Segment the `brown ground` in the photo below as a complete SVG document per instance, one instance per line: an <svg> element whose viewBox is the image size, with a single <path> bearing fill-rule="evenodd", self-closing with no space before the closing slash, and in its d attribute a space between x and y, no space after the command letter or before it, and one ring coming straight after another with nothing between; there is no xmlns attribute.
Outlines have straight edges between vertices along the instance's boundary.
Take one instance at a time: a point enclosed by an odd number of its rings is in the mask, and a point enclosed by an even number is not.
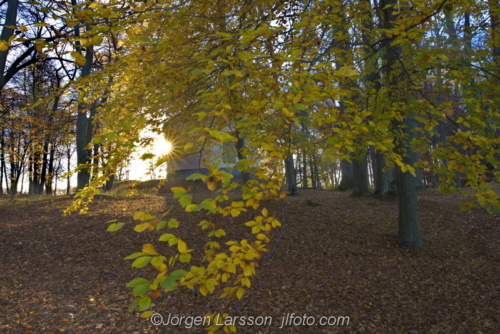
<svg viewBox="0 0 500 334"><path fill-rule="evenodd" d="M258 275L242 300L219 299L218 294L205 298L184 289L165 294L156 300L153 309L167 317L169 313L184 316L220 312L238 316L272 316L274 320L271 326L239 326L240 333L500 333L500 231L499 216L491 216L477 208L468 214L459 210L459 198L455 195L441 195L432 190L419 192L421 230L428 243L422 251L412 251L396 247L394 239L397 228L397 209L395 200L379 201L372 198L350 198L347 193L311 190L301 192L286 203L285 233L274 256L259 269ZM204 333L204 329L166 326L155 327L126 308L134 298L125 284L135 277L148 277L148 270L130 268L130 261L121 260L126 256L140 250L143 243L151 242L158 246L157 232L137 234L128 226L116 233L106 232L106 221L115 218L130 222L133 211L161 212L175 201L163 197L102 197L92 205L90 214L63 217L61 211L70 203L67 197L34 200L18 199L14 204L7 197L0 199L0 333ZM300 316L350 316L349 326L290 326L280 329L282 317L288 312ZM195 224L203 214L184 214L176 207L171 213L186 225L180 232L190 248L197 249L206 242L203 232ZM242 234L241 217L221 220L234 234ZM271 210L279 219L280 203L271 203ZM321 206L307 206L307 201L317 201ZM199 259L200 252L194 251L193 264Z"/></svg>

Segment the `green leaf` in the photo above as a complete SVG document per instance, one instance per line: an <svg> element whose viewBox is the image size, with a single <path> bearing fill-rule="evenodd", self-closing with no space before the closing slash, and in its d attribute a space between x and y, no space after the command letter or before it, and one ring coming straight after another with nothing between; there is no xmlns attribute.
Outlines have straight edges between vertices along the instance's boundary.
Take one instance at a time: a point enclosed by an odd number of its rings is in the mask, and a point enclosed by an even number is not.
<svg viewBox="0 0 500 334"><path fill-rule="evenodd" d="M156 229L158 230L166 226L167 225L167 221L161 221L156 225Z"/></svg>
<svg viewBox="0 0 500 334"><path fill-rule="evenodd" d="M203 175L199 173L195 173L190 175L185 179L188 180L195 180L199 179L203 177Z"/></svg>
<svg viewBox="0 0 500 334"><path fill-rule="evenodd" d="M205 284L207 289L210 293L214 293L213 292L215 288L214 284L211 280L207 280Z"/></svg>
<svg viewBox="0 0 500 334"><path fill-rule="evenodd" d="M112 232L119 230L126 224L124 223L115 223L111 224L108 228L107 231Z"/></svg>
<svg viewBox="0 0 500 334"><path fill-rule="evenodd" d="M151 261L152 257L148 256L143 256L145 257L140 257L135 260L132 264L132 267L139 268L141 268L145 266Z"/></svg>
<svg viewBox="0 0 500 334"><path fill-rule="evenodd" d="M177 286L175 278L171 276L167 276L169 277L164 277L159 285L167 291L174 291Z"/></svg>
<svg viewBox="0 0 500 334"><path fill-rule="evenodd" d="M151 159L156 156L154 155L156 154L149 153L145 153L141 155L140 159L143 160Z"/></svg>
<svg viewBox="0 0 500 334"><path fill-rule="evenodd" d="M175 228L179 227L179 223L176 219L172 219L168 222L168 226L171 228Z"/></svg>
<svg viewBox="0 0 500 334"><path fill-rule="evenodd" d="M144 311L150 308L151 304L151 298L147 296L141 298L139 302L139 309L140 311Z"/></svg>
<svg viewBox="0 0 500 334"><path fill-rule="evenodd" d="M179 260L184 263L186 263L190 262L191 258L191 254L187 253L184 253L179 256Z"/></svg>
<svg viewBox="0 0 500 334"><path fill-rule="evenodd" d="M148 318L152 316L153 314L153 312L151 311L145 311L147 312L143 312L141 315L142 318Z"/></svg>
<svg viewBox="0 0 500 334"><path fill-rule="evenodd" d="M160 257L158 256L154 257L151 261L151 264L154 266L158 266L162 264L163 263Z"/></svg>
<svg viewBox="0 0 500 334"><path fill-rule="evenodd" d="M192 198L190 194L185 194L180 198L179 203L183 206L181 207L185 207L190 204L191 204Z"/></svg>
<svg viewBox="0 0 500 334"><path fill-rule="evenodd" d="M145 255L145 254L141 252L136 252L138 253L134 253L124 258L125 260L134 259L139 257Z"/></svg>
<svg viewBox="0 0 500 334"><path fill-rule="evenodd" d="M173 277L176 280L178 280L186 276L187 275L187 271L181 269L177 269L172 272L169 277Z"/></svg>
<svg viewBox="0 0 500 334"><path fill-rule="evenodd" d="M101 135L100 136L96 136L93 138L93 142L96 144L101 144L99 143L105 142L103 141L107 138L105 136Z"/></svg>
<svg viewBox="0 0 500 334"><path fill-rule="evenodd" d="M138 285L134 288L133 293L134 296L141 296L145 294L149 291L150 284L140 284L142 285Z"/></svg>
<svg viewBox="0 0 500 334"><path fill-rule="evenodd" d="M168 234L169 233L165 234L162 234L164 235L160 236L159 241L169 241L170 239L177 238L172 234Z"/></svg>
<svg viewBox="0 0 500 334"><path fill-rule="evenodd" d="M136 286L148 283L148 280L143 278L135 278L126 285L126 287L130 288L132 287L136 287Z"/></svg>

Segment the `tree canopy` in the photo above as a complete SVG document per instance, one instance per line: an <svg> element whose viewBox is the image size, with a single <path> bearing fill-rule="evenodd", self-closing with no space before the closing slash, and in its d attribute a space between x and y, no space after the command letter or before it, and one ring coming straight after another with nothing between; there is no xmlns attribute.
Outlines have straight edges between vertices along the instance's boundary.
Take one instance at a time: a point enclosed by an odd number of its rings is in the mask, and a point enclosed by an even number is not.
<svg viewBox="0 0 500 334"><path fill-rule="evenodd" d="M171 189L187 212L205 210L215 215L213 220L200 222L201 228L209 229L214 241L208 243L205 252L206 266L192 267L189 272L174 268L176 262L190 262L190 249L178 235L167 233L159 239L177 247L177 253L169 257L159 254L153 244L145 244L142 251L131 255L134 267L154 266L160 273L153 279L138 279L129 283L138 297L134 305L146 311L160 286L169 292L179 284L191 288L198 286L202 294L214 292L215 286L228 282L221 297L242 297L259 262L269 249L271 230L280 226L279 218L268 215L264 200L284 198L283 183L285 179L284 160L311 144L321 148L322 155L359 162L370 148L385 158L387 168L395 168L400 209L398 241L403 245L418 247L424 243L419 231L416 203L416 178L419 168L430 168L438 175L440 189L445 192L460 191L477 199L464 202L464 210L478 204L492 213L500 210L498 196L484 177L490 172L498 179L499 155L500 49L499 4L492 1L422 1L368 0L297 1L255 0L179 1L89 1L53 6L48 2L30 2L48 16L39 22L3 28L2 38L15 28L22 32L37 26L45 29L45 34L30 39L14 34L2 42L2 52L30 42L43 59L57 53L81 68L80 77L70 84L78 93L80 116L99 125L81 145L100 144L106 161L89 184L88 175L70 212L98 192L97 187L116 173L117 165L142 143L138 134L147 127L161 134L168 127L179 156L208 151L211 146L221 143L237 146L238 155L234 168L254 176L241 185L214 163L207 175L195 174L188 179L201 179L215 195L193 203L192 190L179 187ZM216 241L226 232L217 227L217 214L236 217L248 210L256 216L245 223L253 233L254 240L231 240L222 245ZM163 219L138 211L136 231L179 227L179 218ZM316 140L300 141L298 135L303 128L311 128ZM228 202L228 191L241 189L241 200ZM118 230L124 223L113 222L109 229ZM472 188L461 188L457 176ZM80 171L87 168L84 155Z"/></svg>

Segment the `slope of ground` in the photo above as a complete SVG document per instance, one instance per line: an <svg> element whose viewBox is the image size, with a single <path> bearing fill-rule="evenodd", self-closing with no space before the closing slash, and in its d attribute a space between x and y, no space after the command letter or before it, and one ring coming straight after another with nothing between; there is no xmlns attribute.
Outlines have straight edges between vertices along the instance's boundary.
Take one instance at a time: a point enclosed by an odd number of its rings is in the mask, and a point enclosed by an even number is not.
<svg viewBox="0 0 500 334"><path fill-rule="evenodd" d="M500 333L500 217L489 215L479 209L468 212L459 211L459 197L455 195L442 195L430 190L419 192L421 230L428 244L421 251L413 251L397 247L394 241L397 228L397 200L378 201L372 198L351 198L347 192L302 191L285 203L285 231L274 255L259 268L258 275L242 300L219 299L217 294L207 297L198 296L185 289L167 293L155 300L153 309L163 315L198 316L216 312L228 313L234 316L272 317L272 324L238 326L238 333ZM204 333L202 327L186 328L182 326L155 326L127 308L134 298L125 284L135 277L148 277L144 269L132 269L124 257L141 249L142 244L150 242L158 245L156 232L138 234L132 230L133 224L116 233L106 232L106 221L116 218L132 223L131 215L137 210L159 213L174 205L171 215L183 223L180 233L193 250L193 265L201 258L200 248L206 241L206 233L196 226L203 213L183 213L172 198L156 196L110 197L101 196L92 204L89 215L72 215L64 217L60 212L71 202L69 197L42 198L37 200L19 199L13 204L7 197L0 199L0 333ZM327 326L298 324L282 326L283 317L293 313L297 316L334 317L349 316L349 325ZM235 239L248 233L241 217L216 219L227 226ZM280 202L272 202L270 212L280 218L282 208Z"/></svg>

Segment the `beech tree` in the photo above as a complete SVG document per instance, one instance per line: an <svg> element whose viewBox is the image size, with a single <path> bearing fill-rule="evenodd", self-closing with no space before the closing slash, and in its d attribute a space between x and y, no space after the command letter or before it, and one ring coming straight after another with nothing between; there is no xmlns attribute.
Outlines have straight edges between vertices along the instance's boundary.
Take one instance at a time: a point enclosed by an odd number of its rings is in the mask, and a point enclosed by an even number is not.
<svg viewBox="0 0 500 334"><path fill-rule="evenodd" d="M204 295L215 292L218 285L224 286L220 297L243 297L261 260L270 252L272 230L282 223L265 208L265 199L284 199L283 183L286 172L293 186L293 154L299 153L309 161L314 161L314 155L306 156L308 144L299 146L295 137L304 124L304 114L316 138L310 144L324 143L322 154L342 160L340 169L366 176L366 156L370 150L376 154L378 191L384 195L387 191L387 172L394 167L399 207L398 243L417 248L424 243L419 230L416 192L418 168L431 167L439 177L440 189L475 196L476 200L463 203L465 209L480 204L492 214L500 209L498 197L484 176L492 169L498 179L498 88L498 4L457 0L452 4L446 0L403 2L384 0L372 5L367 0L331 1L179 1L174 3L159 1L89 3L73 6L71 15L63 18L68 25L86 27L70 37L87 43L85 58L79 51L70 54L85 67L94 47L113 40L118 46L114 62L108 62L101 70L82 75L76 83L81 108L96 105L94 119L100 123L99 133L92 141L114 150L105 150L108 163L102 166L89 185L80 189L77 199L67 211L76 210L99 191L95 188L109 180L119 163L141 144L139 133L148 126L161 133L166 125L178 129L177 148L183 155L201 154L209 170L207 175L195 173L187 180L202 180L213 196L194 201L192 190L181 187L171 189L186 212L206 210L214 219L198 222L211 239L204 249L204 264L185 270L178 264L191 262L191 250L175 229L185 222L179 217L159 217L137 211L135 231L169 229L159 240L177 248L164 252L161 246L148 243L141 250L127 257L137 269L150 265L158 271L156 277L136 279L129 283L137 297L132 306L144 311L143 317L151 316L151 299L180 286L198 289ZM220 144L237 146L238 160L233 164L239 171L255 175L240 185L205 153ZM468 17L469 24L456 34L467 37L451 47L438 47L429 33L447 14L454 22ZM218 240L227 233L217 221L217 215L239 217L243 211L254 217L243 223L252 230L252 240L232 238L223 245ZM466 192L457 185L458 172L475 192ZM229 201L228 192L235 189L241 191L241 200ZM439 127L444 125L455 127L438 141ZM125 223L112 220L109 230L114 231L124 227ZM360 194L366 192L366 181L358 185ZM444 98L443 92L453 92L454 98ZM426 154L429 161L416 161ZM319 175L313 166L309 174Z"/></svg>

